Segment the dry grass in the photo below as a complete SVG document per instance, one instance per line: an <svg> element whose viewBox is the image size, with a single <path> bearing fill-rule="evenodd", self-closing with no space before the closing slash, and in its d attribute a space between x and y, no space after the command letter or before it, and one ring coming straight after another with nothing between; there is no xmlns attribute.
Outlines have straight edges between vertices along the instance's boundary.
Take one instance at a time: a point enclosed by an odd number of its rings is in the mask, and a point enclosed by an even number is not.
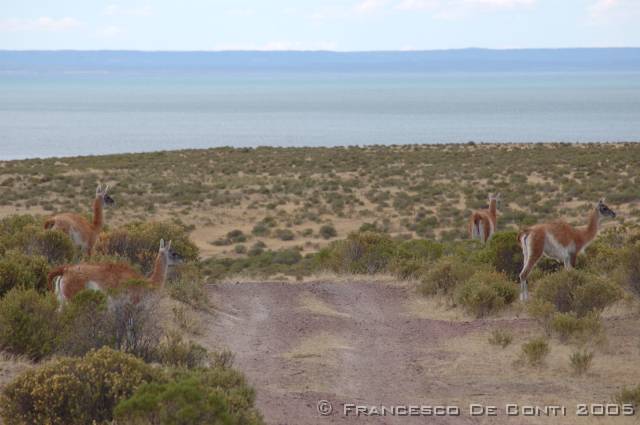
<svg viewBox="0 0 640 425"><path fill-rule="evenodd" d="M432 392L424 394L426 398L464 406L474 403L497 406L503 409L507 403L517 403L523 405L563 405L567 407L567 417L562 419L550 417L518 418L516 423L531 424L606 424L626 424L637 423L637 417L600 419L579 417L575 416L575 406L579 403L602 403L612 402L612 396L622 387L636 385L640 380L640 369L636 368L640 349L633 335L637 334L637 318L619 318L606 321L607 332L609 339L609 348L597 349L592 366L586 374L580 377L573 375L569 358L576 348L556 341L550 341L551 350L543 367L537 368L515 365L523 343L540 332L534 325L520 326L510 329L514 336L513 342L504 349L490 345L487 341L490 331L486 329L448 340L435 347L427 348L429 361L422 364L427 380L438 383ZM514 423L515 419L501 415L483 423ZM434 357L442 360L433 362Z"/></svg>

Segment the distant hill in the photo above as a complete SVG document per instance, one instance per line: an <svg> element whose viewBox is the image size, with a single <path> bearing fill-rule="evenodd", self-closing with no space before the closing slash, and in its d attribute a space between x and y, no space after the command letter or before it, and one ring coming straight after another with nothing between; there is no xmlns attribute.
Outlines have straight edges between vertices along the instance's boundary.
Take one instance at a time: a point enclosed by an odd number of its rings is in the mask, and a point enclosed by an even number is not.
<svg viewBox="0 0 640 425"><path fill-rule="evenodd" d="M362 52L291 51L273 52L239 51L213 52L152 52L130 51L0 51L0 72L19 72L118 71L203 71L280 71L303 72L307 71L340 72L507 72L618 71L640 71L640 48L574 48L570 49L538 49L504 50L472 49L404 52L396 51Z"/></svg>

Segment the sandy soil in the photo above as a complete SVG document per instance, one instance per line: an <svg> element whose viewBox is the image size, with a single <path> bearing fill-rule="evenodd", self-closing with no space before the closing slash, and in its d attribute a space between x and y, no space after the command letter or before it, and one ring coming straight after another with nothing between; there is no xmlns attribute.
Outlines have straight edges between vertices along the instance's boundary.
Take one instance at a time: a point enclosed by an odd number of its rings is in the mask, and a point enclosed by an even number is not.
<svg viewBox="0 0 640 425"><path fill-rule="evenodd" d="M257 403L269 424L328 424L349 422L391 424L539 423L543 424L632 423L630 418L619 418L603 421L575 417L575 403L608 401L619 383L640 378L635 371L625 378L618 374L610 381L604 378L614 374L612 363L607 357L616 355L616 370L635 364L637 347L618 347L608 354L600 354L591 374L582 378L571 377L566 358L573 350L566 346L553 347L548 366L540 370L513 367L522 342L538 329L531 320L514 317L495 320L463 320L459 317L437 320L430 318L433 314L421 312L412 288L395 283L314 281L301 283L261 282L226 283L210 286L211 298L220 311L204 320L205 335L201 342L213 348L229 347L236 355L236 366L245 373L257 390ZM343 403L379 406L406 405L456 405L462 408L462 416L443 418L389 417L344 417ZM469 417L468 409L471 402L504 407L504 403L551 404L563 403L568 407L567 418L547 417L528 418L500 416L496 418ZM487 344L487 334L497 325L511 329L515 336L514 343L505 350ZM329 400L333 407L333 415L323 417L317 411L318 400ZM636 331L625 326L618 317L615 334L627 338ZM620 357L620 350L628 351L629 359ZM422 307L437 308L435 304L427 303Z"/></svg>

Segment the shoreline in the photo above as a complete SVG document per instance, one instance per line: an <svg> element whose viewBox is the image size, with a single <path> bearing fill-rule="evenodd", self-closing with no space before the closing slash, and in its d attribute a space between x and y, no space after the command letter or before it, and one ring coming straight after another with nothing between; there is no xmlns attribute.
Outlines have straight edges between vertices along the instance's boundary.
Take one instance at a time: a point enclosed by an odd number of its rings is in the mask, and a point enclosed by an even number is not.
<svg viewBox="0 0 640 425"><path fill-rule="evenodd" d="M640 144L640 139L633 141L614 141L556 142L552 141L530 142L478 142L474 141L438 143L413 143L353 145L315 146L264 146L260 145L250 146L218 146L203 148L194 148L151 150L109 153L102 153L86 155L69 155L40 157L36 156L20 158L4 158L0 156L0 164L13 162L28 161L69 160L79 160L85 158L103 158L155 154L174 154L230 150L245 151L254 151L262 149L281 151L314 150L334 150L357 149L368 150L381 149L442 148L456 148L460 147L473 148L505 148L515 147L522 148L538 146L553 147L563 146L588 147L597 147L610 146L617 147Z"/></svg>

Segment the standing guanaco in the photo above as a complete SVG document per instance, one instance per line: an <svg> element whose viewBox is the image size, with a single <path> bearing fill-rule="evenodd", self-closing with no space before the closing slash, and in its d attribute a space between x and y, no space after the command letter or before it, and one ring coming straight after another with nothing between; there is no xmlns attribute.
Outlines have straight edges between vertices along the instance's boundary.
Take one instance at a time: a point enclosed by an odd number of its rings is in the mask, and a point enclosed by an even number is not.
<svg viewBox="0 0 640 425"><path fill-rule="evenodd" d="M483 243L487 242L491 237L497 228L497 202L500 198L500 194L494 195L489 195L489 208L485 210L478 210L473 212L470 217L468 228L469 234L471 239L478 239Z"/></svg>
<svg viewBox="0 0 640 425"><path fill-rule="evenodd" d="M566 270L574 267L576 263L576 258L596 237L600 228L601 221L607 217L615 218L617 214L605 204L605 200L601 199L590 214L588 226L580 228L576 228L561 220L536 225L519 233L517 238L521 246L524 258L523 268L519 276L521 288L520 300L526 301L528 297L527 277L540 259L544 255L564 263Z"/></svg>
<svg viewBox="0 0 640 425"><path fill-rule="evenodd" d="M70 299L79 292L85 289L97 290L106 293L116 290L122 290L126 292L132 302L136 303L140 301L143 291L147 289L157 289L163 287L166 280L169 267L182 261L182 257L171 248L171 240L167 244L161 239L159 249L151 275L147 279L129 265L105 263L97 264L83 263L75 265L67 265L56 268L48 275L49 288L55 292L56 296L61 304ZM127 281L142 280L149 284L144 287L137 285L126 286Z"/></svg>
<svg viewBox="0 0 640 425"><path fill-rule="evenodd" d="M86 218L79 214L73 213L61 213L53 216L45 221L44 228L48 230L61 230L69 236L75 245L79 247L86 256L91 256L93 252L94 247L104 223L104 207L114 205L115 201L108 195L109 186L107 185L103 190L100 184L97 186L95 198L93 202L93 219L90 223Z"/></svg>

